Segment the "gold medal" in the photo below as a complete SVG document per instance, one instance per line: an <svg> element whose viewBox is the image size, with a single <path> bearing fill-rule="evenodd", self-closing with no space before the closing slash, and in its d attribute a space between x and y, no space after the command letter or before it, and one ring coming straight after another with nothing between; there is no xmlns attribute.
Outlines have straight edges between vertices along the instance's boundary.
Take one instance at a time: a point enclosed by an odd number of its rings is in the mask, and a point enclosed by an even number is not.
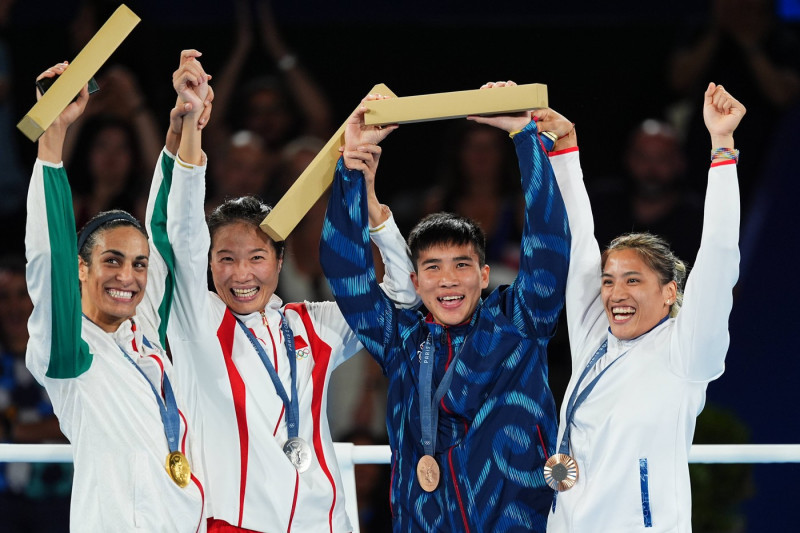
<svg viewBox="0 0 800 533"><path fill-rule="evenodd" d="M179 487L184 488L189 484L191 477L191 469L188 460L184 454L179 451L175 451L170 453L167 457L166 464L166 470L171 478Z"/></svg>
<svg viewBox="0 0 800 533"><path fill-rule="evenodd" d="M567 454L553 454L546 462L543 469L544 477L547 484L556 491L566 491L573 487L577 481L579 476L578 466L575 460Z"/></svg>
<svg viewBox="0 0 800 533"><path fill-rule="evenodd" d="M437 488L440 477L440 471L439 466L435 459L429 455L425 455L420 458L417 467L417 477L421 488L427 492L432 492Z"/></svg>

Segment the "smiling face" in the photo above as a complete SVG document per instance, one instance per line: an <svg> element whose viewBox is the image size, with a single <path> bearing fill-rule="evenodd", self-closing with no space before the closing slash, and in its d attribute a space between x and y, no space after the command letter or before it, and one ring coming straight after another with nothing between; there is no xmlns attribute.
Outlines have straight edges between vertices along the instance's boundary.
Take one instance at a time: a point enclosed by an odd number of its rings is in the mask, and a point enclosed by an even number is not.
<svg viewBox="0 0 800 533"><path fill-rule="evenodd" d="M426 307L432 315L436 323L450 326L460 324L469 320L479 301L482 289L487 288L489 281L489 265L480 265L479 258L472 244L460 245L436 245L419 252L417 260L417 271L410 274L416 290Z"/></svg>
<svg viewBox="0 0 800 533"><path fill-rule="evenodd" d="M601 293L612 334L619 339L628 340L638 337L651 329L669 313L671 304L675 303L677 288L676 281L670 281L662 286L655 271L646 264L634 249L623 249L609 253L603 269Z"/></svg>
<svg viewBox="0 0 800 533"><path fill-rule="evenodd" d="M212 246L210 258L210 265L216 292L227 306L234 312L243 315L263 310L276 289L283 260L277 257L273 243L267 235L255 226L244 222L234 222L222 226L215 230L212 240Z"/></svg>
<svg viewBox="0 0 800 533"><path fill-rule="evenodd" d="M122 322L133 316L145 293L149 255L149 248L147 240L138 229L131 226L121 226L102 231L97 237L91 252L91 260L89 264L79 257L79 277L81 284L81 297L83 313L91 320L105 331L114 332Z"/></svg>

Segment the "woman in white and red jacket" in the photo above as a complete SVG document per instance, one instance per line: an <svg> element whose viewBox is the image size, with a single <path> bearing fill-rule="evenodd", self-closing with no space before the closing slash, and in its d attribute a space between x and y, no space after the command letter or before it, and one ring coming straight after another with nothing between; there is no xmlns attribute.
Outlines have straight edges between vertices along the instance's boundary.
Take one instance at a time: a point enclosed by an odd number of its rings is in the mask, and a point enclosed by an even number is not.
<svg viewBox="0 0 800 533"><path fill-rule="evenodd" d="M148 207L148 228L161 255L171 258L172 289L164 292L164 307L169 307L167 332L179 387L190 409L190 419L200 427L207 484L208 531L323 531L339 533L353 530L345 510L344 491L327 419L327 387L334 368L363 348L334 302L307 302L284 304L275 291L283 260L283 242L275 242L258 227L270 209L252 195L223 202L206 220L204 206L206 159L201 149L200 110L208 97L206 79L195 50L182 52L181 66L172 79L180 101L193 107L184 118L176 154L167 145L157 166ZM405 242L391 217L384 216L382 229L371 234L386 263L386 293L410 306L417 300L409 275L412 267ZM216 291L208 291L207 273L209 264Z"/></svg>

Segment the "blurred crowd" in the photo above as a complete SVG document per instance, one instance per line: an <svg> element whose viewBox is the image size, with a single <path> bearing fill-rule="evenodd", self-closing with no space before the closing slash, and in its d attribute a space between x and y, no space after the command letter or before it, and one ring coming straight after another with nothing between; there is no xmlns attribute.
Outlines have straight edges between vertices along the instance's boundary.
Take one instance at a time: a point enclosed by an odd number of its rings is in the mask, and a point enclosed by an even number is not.
<svg viewBox="0 0 800 533"><path fill-rule="evenodd" d="M674 29L672 50L662 67L665 98L641 114L630 108L624 123L636 124L619 140L617 153L607 154L614 172L593 173L587 165L586 183L592 197L597 238L601 246L620 233L646 230L665 236L681 259L692 265L699 245L708 154L697 96L710 79L722 84L748 106L748 118L737 131L743 206L742 279L746 279L774 197L780 196L778 172L789 171L787 151L777 149L776 134L798 137L796 117L800 98L800 43L797 30L776 18L774 3L767 0L712 0L705 20ZM306 37L284 34L269 2L240 0L230 5L232 22L214 55L201 59L206 70L214 75L214 110L204 147L209 159L207 206L215 206L230 197L254 193L274 205L328 140L348 110L335 109L321 82L287 43ZM14 20L14 0L0 0L0 222L3 226L3 253L0 259L0 442L64 442L46 395L25 369L26 321L32 307L25 288L23 245L26 186L31 163L15 124L33 101L13 102L13 85L29 83L18 77L15 62L27 59L4 39ZM113 57L97 76L101 91L92 97L82 118L70 131L63 158L71 179L78 228L99 211L120 207L143 219L151 172L163 144L169 106L160 94L151 94L140 62ZM499 129L453 120L435 145L424 149L435 158L418 165L424 174L402 186L377 181L379 197L392 208L403 231L426 214L442 210L457 212L477 220L487 234L487 258L495 284L509 283L517 273L524 204L518 192L519 173L512 145ZM11 522L3 531L66 531L71 465L0 464L0 515ZM330 426L334 439L367 444L385 443L386 383L376 363L363 351L335 373L330 389ZM291 234L277 292L286 301L333 299L318 261L318 245L326 199L321 199ZM696 514L696 531L744 531L744 519L736 505L751 491L746 468L731 473L732 484L742 488L719 501L700 488L708 470L693 470L694 495L709 512ZM388 473L382 465L357 466L361 531L388 531ZM63 30L70 51L44 61L44 66L74 56L118 4L97 0L83 1ZM712 410L698 421L697 442L747 442L747 426L728 412ZM551 387L560 401L570 373L565 325L550 344ZM367 66L346 63L359 57L344 37L340 45L318 51L341 63L345 75ZM585 120L617 120L609 109ZM352 86L350 108L362 95L361 84ZM593 142L590 136L580 137L583 145Z"/></svg>

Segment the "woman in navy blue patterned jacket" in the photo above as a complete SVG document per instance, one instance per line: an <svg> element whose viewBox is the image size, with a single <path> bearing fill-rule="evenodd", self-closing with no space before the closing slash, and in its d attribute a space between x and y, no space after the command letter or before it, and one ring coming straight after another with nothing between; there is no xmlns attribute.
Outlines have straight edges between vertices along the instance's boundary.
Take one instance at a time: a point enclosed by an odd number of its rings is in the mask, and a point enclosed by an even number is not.
<svg viewBox="0 0 800 533"><path fill-rule="evenodd" d="M393 128L368 127L363 123L364 105L348 121L343 159L338 163L321 242L321 263L345 318L389 378L387 420L392 456L391 501L395 531L544 531L553 493L543 480L542 465L554 449L557 427L555 403L547 382L546 348L563 307L571 238L565 208L546 153L553 140L539 133L531 112L502 116L469 118L509 131L518 155L526 207L519 274L512 284L495 289L484 302L479 295L489 282L489 269L484 260L484 234L472 220L443 212L425 218L413 229L409 241L415 271L410 275L427 311L397 309L381 292L375 278L368 233L368 202L378 202L374 194L374 170L381 152L377 145ZM488 89L505 83L484 85Z"/></svg>

